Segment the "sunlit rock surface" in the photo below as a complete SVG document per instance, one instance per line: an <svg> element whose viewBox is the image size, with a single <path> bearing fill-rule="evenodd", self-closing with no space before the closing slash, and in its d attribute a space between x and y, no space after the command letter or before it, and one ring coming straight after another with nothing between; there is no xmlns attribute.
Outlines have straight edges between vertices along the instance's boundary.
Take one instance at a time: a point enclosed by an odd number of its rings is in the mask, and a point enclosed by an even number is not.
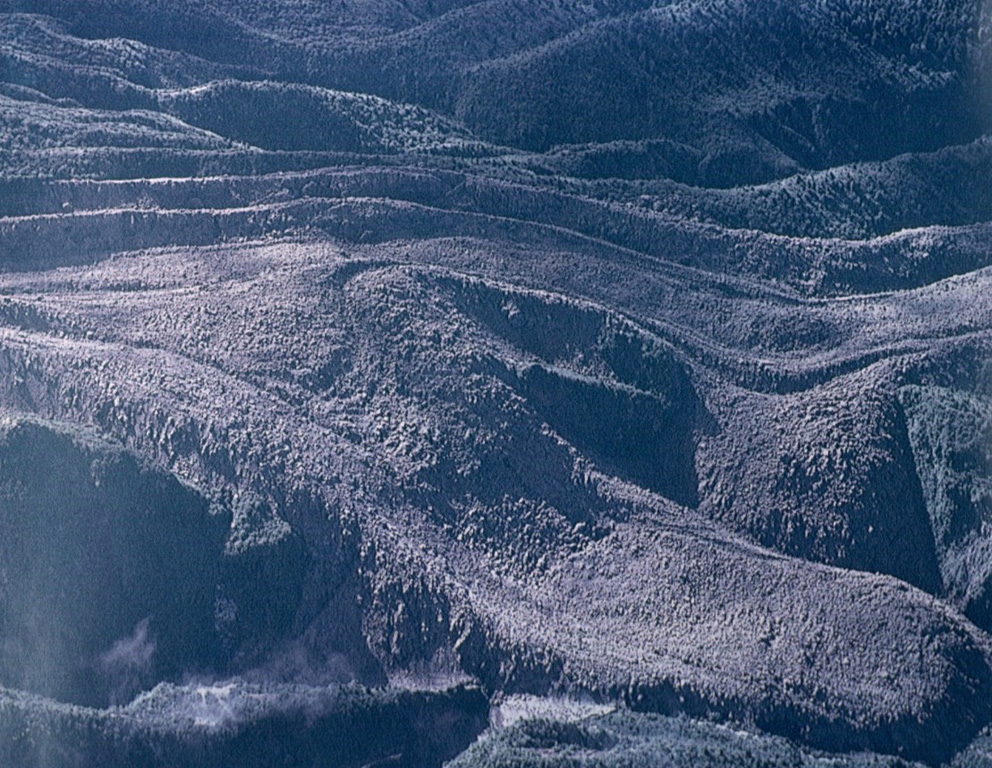
<svg viewBox="0 0 992 768"><path fill-rule="evenodd" d="M978 761L992 710L990 475L992 103L989 8L976 0L594 2L299 2L2 0L0 15L0 682L7 690L0 713L12 765L78 765L78 759L124 766L175 747L178 765L236 765L240 755L332 765L441 765L485 728L489 703L516 694L578 698L621 710L578 725L522 722L473 747L459 764L527 765L584 750L592 765L638 765L656 755L685 766L723 748L729 765L759 754L820 766L830 752L859 753L847 763ZM217 731L195 712L208 699L233 708L238 725ZM370 737L349 753L338 740L347 720Z"/></svg>

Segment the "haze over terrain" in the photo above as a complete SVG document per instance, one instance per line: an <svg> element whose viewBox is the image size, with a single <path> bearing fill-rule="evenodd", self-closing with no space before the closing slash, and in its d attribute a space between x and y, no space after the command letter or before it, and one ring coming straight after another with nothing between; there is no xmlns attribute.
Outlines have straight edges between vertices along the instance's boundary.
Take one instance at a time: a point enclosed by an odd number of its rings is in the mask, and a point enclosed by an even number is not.
<svg viewBox="0 0 992 768"><path fill-rule="evenodd" d="M0 763L27 766L442 765L805 765L990 765L992 708L992 5L986 0L169 0L0 0ZM538 701L535 715L507 721L518 701Z"/></svg>

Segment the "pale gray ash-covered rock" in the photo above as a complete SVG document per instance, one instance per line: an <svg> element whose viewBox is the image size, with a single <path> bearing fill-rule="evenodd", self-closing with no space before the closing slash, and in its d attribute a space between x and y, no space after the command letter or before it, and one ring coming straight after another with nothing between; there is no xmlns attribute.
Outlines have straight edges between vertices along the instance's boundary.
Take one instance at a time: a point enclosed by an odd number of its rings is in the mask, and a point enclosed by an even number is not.
<svg viewBox="0 0 992 768"><path fill-rule="evenodd" d="M293 760L318 765L439 765L469 747L494 711L492 731L455 764L716 765L782 760L799 765L979 761L992 717L992 512L990 66L989 5L975 0L593 2L304 2L0 0L0 724L8 762L26 765L229 765ZM552 717L498 729L501 701L519 695L590 700L620 711L576 724Z"/></svg>

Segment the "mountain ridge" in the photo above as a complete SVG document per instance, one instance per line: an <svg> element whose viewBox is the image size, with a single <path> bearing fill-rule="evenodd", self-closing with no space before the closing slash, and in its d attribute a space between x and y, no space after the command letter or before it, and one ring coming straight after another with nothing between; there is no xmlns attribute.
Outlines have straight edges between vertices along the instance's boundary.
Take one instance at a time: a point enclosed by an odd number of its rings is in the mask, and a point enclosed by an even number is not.
<svg viewBox="0 0 992 768"><path fill-rule="evenodd" d="M132 747L156 742L133 694L179 705L228 686L237 703L272 694L267 748L311 756L313 730L286 733L300 700L325 701L340 684L477 680L493 703L512 694L579 696L650 714L744 724L809 749L878 753L939 765L981 749L992 682L987 519L990 197L986 103L988 3L719 0L665 3L367 2L355 4L2 0L0 13L0 393L0 490L4 513L39 547L57 539L64 556L36 586L61 608L40 625L30 591L31 557L11 547L0 597L0 664L0 728L44 721L57 734L104 728L110 690L94 669L130 650L119 701L133 717ZM156 552L139 518L177 542L184 526L156 506L154 484L179 490L204 550L190 577L190 611L161 612L139 560ZM356 707L374 720L382 707L456 720L458 746L393 745L401 765L441 764L483 729L481 692L373 696ZM18 678L18 655L39 626L52 635L91 632L62 671L39 657L37 677ZM101 503L134 545L130 561L108 535L91 556L75 545ZM58 589L91 573L93 599L69 607ZM45 461L56 455L78 469L56 493ZM188 670L173 652L193 632L206 650ZM128 613L106 624L98 595ZM182 679L194 673L210 682L201 695ZM100 465L125 467L98 486ZM164 726L187 750L187 727ZM205 742L222 755L236 735ZM105 499L138 497L137 512ZM99 441L70 440L83 427Z"/></svg>

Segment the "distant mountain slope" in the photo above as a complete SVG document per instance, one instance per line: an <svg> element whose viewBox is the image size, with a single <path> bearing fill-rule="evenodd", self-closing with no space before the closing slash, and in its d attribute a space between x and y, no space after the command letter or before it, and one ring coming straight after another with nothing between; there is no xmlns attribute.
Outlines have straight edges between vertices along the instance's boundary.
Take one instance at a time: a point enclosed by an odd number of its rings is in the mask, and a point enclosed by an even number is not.
<svg viewBox="0 0 992 768"><path fill-rule="evenodd" d="M668 138L694 145L705 153L705 182L722 186L780 176L796 165L817 168L858 159L881 159L906 151L934 148L975 136L981 124L969 97L969 42L977 7L962 3L937 15L920 12L907 15L902 3L884 3L877 11L872 29L864 30L844 21L843 9L788 3L726 2L680 3L604 22L530 53L486 64L471 75L457 102L456 113L486 136L501 142L543 149L555 144L624 139ZM933 21L930 46L923 55L913 47ZM862 40L866 35L875 42L869 49Z"/></svg>
<svg viewBox="0 0 992 768"><path fill-rule="evenodd" d="M378 3L348 16L372 21L373 27L349 27L340 11L310 3L284 11L201 0L167 8L150 0L108 3L7 0L0 9L65 16L71 32L90 38L126 37L230 65L250 64L272 77L376 94L445 111L494 142L541 150L557 144L660 138L688 143L702 153L698 174L707 184L726 186L781 177L800 167L818 168L858 160L874 160L974 139L991 117L977 94L988 84L982 62L988 62L988 41L976 32L982 8L978 0L952 0L934 7L909 0L889 0L866 9L856 2L804 3L739 0L697 0L653 5L625 2L595 4L482 2L459 6L409 7L398 17L395 4Z"/></svg>
<svg viewBox="0 0 992 768"><path fill-rule="evenodd" d="M582 194L737 229L752 229L800 237L868 238L933 224L962 225L986 221L992 216L992 172L990 166L992 143L986 135L972 143L941 148L935 152L900 155L886 161L843 165L821 171L801 173L765 184L716 189L697 186L690 155L685 162L668 162L663 150L656 153L652 144L640 142L573 147L532 158L533 169L554 175L548 185ZM682 177L681 182L652 178L656 176ZM561 176L572 177L564 183Z"/></svg>

